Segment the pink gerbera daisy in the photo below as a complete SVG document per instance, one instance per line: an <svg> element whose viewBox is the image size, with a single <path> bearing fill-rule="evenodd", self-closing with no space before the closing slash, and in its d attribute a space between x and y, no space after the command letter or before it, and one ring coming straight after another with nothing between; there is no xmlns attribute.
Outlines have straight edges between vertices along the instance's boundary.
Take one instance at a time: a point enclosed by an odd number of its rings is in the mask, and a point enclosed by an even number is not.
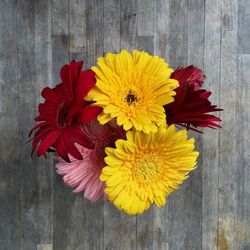
<svg viewBox="0 0 250 250"><path fill-rule="evenodd" d="M95 149L89 149L82 146L78 144L75 145L81 154L83 159L79 160L74 157L69 155L71 162L67 162L61 158L57 159L60 161L56 165L57 173L64 176L63 178L65 183L69 186L75 188L74 192L84 192L84 197L92 201L96 201L100 199L106 200L106 196L104 192L105 186L106 188L105 182L100 181L99 178L102 169L105 165L104 159L106 155L105 152L105 148L108 146L113 146L116 140L121 138L125 138L125 133L123 129L111 123L105 125L101 125L95 120L86 125L82 126L85 136L95 145Z"/></svg>

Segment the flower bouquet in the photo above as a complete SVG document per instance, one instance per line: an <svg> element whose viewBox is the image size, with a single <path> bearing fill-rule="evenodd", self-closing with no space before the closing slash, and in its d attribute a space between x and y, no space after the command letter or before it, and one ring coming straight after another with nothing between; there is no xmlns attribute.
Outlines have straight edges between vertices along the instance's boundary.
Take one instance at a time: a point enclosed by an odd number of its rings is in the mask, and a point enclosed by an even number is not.
<svg viewBox="0 0 250 250"><path fill-rule="evenodd" d="M83 62L72 61L69 65L64 65L60 72L61 82L53 88L45 87L40 94L46 100L38 106L39 115L34 119L39 123L31 129L32 155L36 150L38 156L46 156L47 152L54 151L56 155L56 165L57 173L63 176L64 182L69 186L74 188L74 192L83 192L85 198L95 202L100 199L112 202L114 206L128 214L141 214L154 203L159 207L164 206L167 196L181 185L191 171L196 167L198 154L195 150L195 138L188 138L187 131L191 130L201 132L200 127L219 128L220 119L210 112L222 111L209 101L210 92L202 88L204 77L201 70L193 66L181 67L175 70L171 69L164 59L135 50L131 53L124 50L117 54L108 53L103 57L98 58L97 65L87 70L83 70Z"/></svg>

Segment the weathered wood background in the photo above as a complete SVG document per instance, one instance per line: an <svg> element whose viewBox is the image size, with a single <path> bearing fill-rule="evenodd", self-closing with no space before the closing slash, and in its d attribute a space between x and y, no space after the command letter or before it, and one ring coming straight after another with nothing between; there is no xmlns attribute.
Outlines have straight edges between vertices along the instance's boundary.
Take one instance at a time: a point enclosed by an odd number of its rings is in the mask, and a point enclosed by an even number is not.
<svg viewBox="0 0 250 250"><path fill-rule="evenodd" d="M250 250L250 58L250 0L58 0L0 0L0 7L0 250L61 250L128 249L211 250ZM40 90L47 85L54 86L59 80L58 69L72 59L83 59L88 67L96 63L96 56L101 56L108 51L118 52L121 48L131 50L135 48L165 57L173 66L193 64L203 68L207 78L206 87L213 91L212 100L226 110L220 115L223 120L223 130L206 130L204 135L196 135L198 149L201 153L199 160L199 168L194 171L187 182L177 191L170 195L167 205L162 209L152 208L144 214L136 217L129 217L114 209L110 204L101 202L93 204L72 193L63 183L62 178L55 174L52 159L32 159L30 155L31 145L25 145L28 130L34 125L33 118L36 114L36 106L41 101Z"/></svg>

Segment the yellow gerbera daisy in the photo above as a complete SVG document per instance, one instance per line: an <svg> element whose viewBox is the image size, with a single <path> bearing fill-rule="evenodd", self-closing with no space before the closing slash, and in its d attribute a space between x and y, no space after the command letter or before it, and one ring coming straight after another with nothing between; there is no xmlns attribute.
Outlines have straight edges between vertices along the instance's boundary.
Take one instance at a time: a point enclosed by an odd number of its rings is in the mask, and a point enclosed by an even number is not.
<svg viewBox="0 0 250 250"><path fill-rule="evenodd" d="M159 207L163 207L166 201L166 196L179 187L180 184L188 177L188 173L195 168L197 158L199 153L194 151L194 139L188 139L186 130L176 131L175 126L171 125L170 127L160 127L156 133L151 133L147 134L133 130L127 132L127 140L116 140L116 149L107 147L106 150L107 157L105 159L107 166L103 168L100 176L100 180L105 181L107 186L105 192L108 196L111 202L118 208L129 214L139 214L150 207L153 202Z"/></svg>
<svg viewBox="0 0 250 250"><path fill-rule="evenodd" d="M96 105L103 107L103 112L97 117L101 124L104 124L116 117L118 125L123 125L124 130L128 130L133 127L139 131L144 131L145 133L156 132L159 125L165 121L165 114L163 106L173 101L173 97L175 94L174 89L179 85L177 80L169 78L173 71L163 59L157 56L152 56L145 52L133 51L132 54L124 50L117 54L107 53L105 57L98 58L98 65L91 68L96 74L97 82L95 86L89 93L88 100L96 101Z"/></svg>

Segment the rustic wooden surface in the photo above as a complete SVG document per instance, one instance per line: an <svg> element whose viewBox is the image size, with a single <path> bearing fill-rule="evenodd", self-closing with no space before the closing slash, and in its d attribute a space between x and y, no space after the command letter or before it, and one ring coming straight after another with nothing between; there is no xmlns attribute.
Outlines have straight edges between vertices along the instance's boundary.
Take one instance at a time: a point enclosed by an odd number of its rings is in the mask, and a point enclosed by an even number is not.
<svg viewBox="0 0 250 250"><path fill-rule="evenodd" d="M0 0L0 220L0 250L79 250L110 249L199 250L250 250L250 68L250 0L68 0ZM36 106L41 101L40 90L47 85L54 86L59 80L58 69L72 59L83 59L88 67L96 63L96 56L101 56L108 51L117 52L121 49L137 49L164 56L173 67L192 64L202 67L207 77L206 87L213 91L212 100L226 110L220 115L223 120L223 130L205 130L205 135L194 135L197 140L197 147L201 154L199 158L199 166L181 188L169 197L167 205L161 209L153 207L143 215L129 217L113 208L109 203L98 202L93 204L72 193L63 183L61 177L56 175L53 166L53 159L31 159L30 154L30 145L25 145L28 130L34 125L33 118L36 114Z"/></svg>

